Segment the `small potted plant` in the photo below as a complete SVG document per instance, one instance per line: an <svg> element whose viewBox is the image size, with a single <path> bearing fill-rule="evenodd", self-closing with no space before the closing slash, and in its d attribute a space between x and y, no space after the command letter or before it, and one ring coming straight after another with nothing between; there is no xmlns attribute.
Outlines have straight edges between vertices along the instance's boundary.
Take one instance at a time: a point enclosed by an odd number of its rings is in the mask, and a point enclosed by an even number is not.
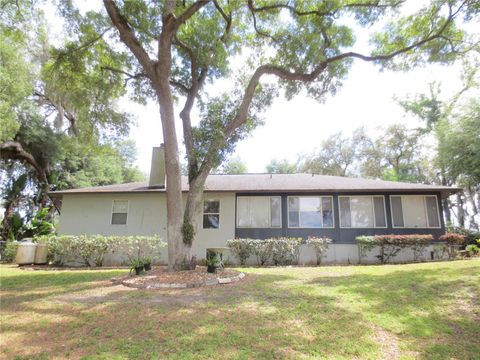
<svg viewBox="0 0 480 360"><path fill-rule="evenodd" d="M142 260L143 259L133 259L131 262L131 270L135 270L136 275L140 275L142 272L144 268L144 264Z"/></svg>
<svg viewBox="0 0 480 360"><path fill-rule="evenodd" d="M223 265L219 255L217 254L216 254L206 259L208 260L206 261L207 265L207 272L211 273L215 273L215 272L218 267L222 267Z"/></svg>
<svg viewBox="0 0 480 360"><path fill-rule="evenodd" d="M149 257L145 257L141 260L143 261L143 266L145 271L150 271L151 269L151 263L152 259Z"/></svg>

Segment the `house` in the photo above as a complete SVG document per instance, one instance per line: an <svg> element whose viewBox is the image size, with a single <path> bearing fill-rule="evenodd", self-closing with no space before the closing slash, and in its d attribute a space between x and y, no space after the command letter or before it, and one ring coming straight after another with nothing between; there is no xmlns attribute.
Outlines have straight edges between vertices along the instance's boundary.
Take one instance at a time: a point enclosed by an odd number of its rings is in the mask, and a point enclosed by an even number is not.
<svg viewBox="0 0 480 360"><path fill-rule="evenodd" d="M244 174L240 175L210 175L205 183L203 212L196 221L199 225L191 252L200 259L205 257L206 247L226 247L226 241L235 237L264 239L271 237L291 237L326 236L334 240L326 255L325 262L338 263L357 263L359 254L354 237L361 235L388 234L432 234L435 240L446 231L442 213L442 200L461 189L442 186L307 174ZM166 239L166 198L164 182L163 148L155 148L152 163L152 171L149 183L130 183L51 192L50 196L61 206L58 230L60 234L146 235L157 234ZM312 251L304 246L301 257L301 263L314 262L315 258ZM188 191L188 184L185 177L182 184L184 191ZM409 254L404 254L404 260L408 260ZM165 253L162 260L166 261Z"/></svg>

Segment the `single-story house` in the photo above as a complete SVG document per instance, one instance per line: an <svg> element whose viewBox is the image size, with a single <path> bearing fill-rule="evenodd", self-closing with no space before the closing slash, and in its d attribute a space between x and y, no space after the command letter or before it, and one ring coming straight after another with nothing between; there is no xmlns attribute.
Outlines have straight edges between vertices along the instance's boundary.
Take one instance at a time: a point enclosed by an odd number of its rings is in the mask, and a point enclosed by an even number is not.
<svg viewBox="0 0 480 360"><path fill-rule="evenodd" d="M199 259L204 258L208 247L226 247L226 241L235 237L263 239L273 237L293 237L326 236L333 240L326 255L325 263L357 263L359 258L355 237L361 235L388 234L432 234L435 240L446 231L442 212L442 199L460 190L452 187L310 174L256 174L222 175L213 174L208 177L205 184L203 213L197 218L198 227L191 252ZM150 235L157 234L166 239L166 199L163 166L157 169L155 163L159 161L154 152L150 182L139 182L50 192L50 196L61 205L58 234ZM301 256L301 263L315 262L314 252L304 247ZM183 190L188 191L188 182L183 178ZM156 148L159 153L163 158L162 148ZM162 260L167 261L165 253Z"/></svg>

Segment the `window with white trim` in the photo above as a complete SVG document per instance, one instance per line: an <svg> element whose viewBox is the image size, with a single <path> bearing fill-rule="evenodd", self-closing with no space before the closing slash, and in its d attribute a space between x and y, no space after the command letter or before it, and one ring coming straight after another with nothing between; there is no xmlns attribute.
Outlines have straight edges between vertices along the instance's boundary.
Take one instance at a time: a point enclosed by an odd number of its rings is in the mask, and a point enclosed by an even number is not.
<svg viewBox="0 0 480 360"><path fill-rule="evenodd" d="M277 228L281 227L281 196L239 196L237 199L237 227L242 228Z"/></svg>
<svg viewBox="0 0 480 360"><path fill-rule="evenodd" d="M390 195L393 228L440 228L439 207L438 208L437 196L433 195Z"/></svg>
<svg viewBox="0 0 480 360"><path fill-rule="evenodd" d="M218 229L220 221L220 200L205 200L203 210L203 229Z"/></svg>
<svg viewBox="0 0 480 360"><path fill-rule="evenodd" d="M112 207L111 225L126 225L127 223L128 211L129 204L128 200L113 200Z"/></svg>
<svg viewBox="0 0 480 360"><path fill-rule="evenodd" d="M288 224L289 228L334 228L333 209L333 198L330 196L290 196L288 199Z"/></svg>
<svg viewBox="0 0 480 360"><path fill-rule="evenodd" d="M384 196L339 196L340 218L340 228L386 228L386 218Z"/></svg>

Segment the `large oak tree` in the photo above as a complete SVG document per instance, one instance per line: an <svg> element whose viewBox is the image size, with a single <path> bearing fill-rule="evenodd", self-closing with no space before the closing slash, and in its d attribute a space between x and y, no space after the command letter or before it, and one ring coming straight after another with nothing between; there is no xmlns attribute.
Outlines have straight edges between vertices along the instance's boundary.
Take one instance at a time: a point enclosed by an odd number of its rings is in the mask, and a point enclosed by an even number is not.
<svg viewBox="0 0 480 360"><path fill-rule="evenodd" d="M165 147L167 190L167 229L169 265L171 269L180 268L189 258L196 225L194 219L201 206L203 186L208 175L234 147L235 143L259 123L258 113L271 102L276 89L283 88L289 98L304 90L319 101L326 93L335 93L345 78L353 61L358 60L373 62L383 67L405 69L431 61L448 61L468 46L464 33L458 28L459 20L466 21L478 12L476 1L434 0L413 14L402 13L403 0L331 0L327 1L251 0L189 0L139 1L103 0L103 11L82 14L73 7L70 1L64 1L60 8L73 32L91 32L91 41L101 41L111 46L117 54L115 66L107 66L108 70L124 75L126 82L132 85L137 99L152 95L158 102ZM182 108L178 116L181 120L188 170L189 189L185 204L182 204L181 171L174 104L177 99ZM371 48L362 53L355 50L355 31L365 31L374 24L382 24L381 30L371 34ZM208 86L223 78L231 78L231 91L222 92L220 87ZM233 60L245 64L234 78L231 73ZM192 123L192 112L198 101L201 121ZM90 41L80 46L88 47ZM124 60L121 67L118 59Z"/></svg>

